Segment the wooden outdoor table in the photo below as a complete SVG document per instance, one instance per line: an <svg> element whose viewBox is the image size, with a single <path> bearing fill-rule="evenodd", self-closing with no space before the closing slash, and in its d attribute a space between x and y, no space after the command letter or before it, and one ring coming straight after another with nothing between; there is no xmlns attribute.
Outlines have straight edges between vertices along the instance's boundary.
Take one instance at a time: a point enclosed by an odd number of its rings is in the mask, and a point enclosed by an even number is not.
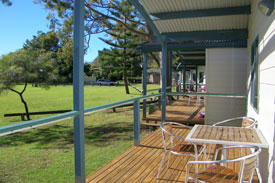
<svg viewBox="0 0 275 183"><path fill-rule="evenodd" d="M238 145L236 146L245 145L252 145L257 146L261 148L269 148L269 146L262 133L259 129L255 128L232 127L226 126L220 126L200 125L195 125L192 129L188 134L185 140L191 142L203 143L210 144L220 144L224 146L231 145ZM259 182L262 182L261 174L258 167L256 167L257 175L258 173ZM223 157L221 158L227 157L227 155L226 151L223 151Z"/></svg>
<svg viewBox="0 0 275 183"><path fill-rule="evenodd" d="M253 128L232 127L226 126L221 126L199 125L195 125L192 129L187 136L185 140L190 142L194 142L211 144L232 145L253 145L257 146L261 148L268 148L269 146L267 142L259 129Z"/></svg>

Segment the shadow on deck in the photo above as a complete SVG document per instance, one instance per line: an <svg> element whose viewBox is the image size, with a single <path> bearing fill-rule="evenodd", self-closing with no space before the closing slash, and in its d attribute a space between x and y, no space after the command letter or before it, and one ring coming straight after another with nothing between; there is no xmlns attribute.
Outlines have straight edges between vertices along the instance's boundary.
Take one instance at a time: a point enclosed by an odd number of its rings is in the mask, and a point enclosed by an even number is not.
<svg viewBox="0 0 275 183"><path fill-rule="evenodd" d="M197 115L200 111L205 111L204 103L203 99L199 100L195 99L191 99L190 102L188 97L186 97L180 100L177 100L166 106L166 121L171 122L175 122L194 125L195 124L204 124L204 118L198 118ZM142 119L147 122L146 123L142 123L142 125L158 124L161 120L161 110L157 110L152 113L148 115L144 118Z"/></svg>
<svg viewBox="0 0 275 183"><path fill-rule="evenodd" d="M87 175L86 182L89 183L100 182L117 183L128 182L132 183L137 182L165 182L184 183L185 179L185 166L188 161L193 160L193 158L184 156L185 157L172 156L169 169L166 169L166 163L164 164L160 179L156 179L160 163L163 153L161 134L159 128L157 130L143 139L140 146L133 146L116 158L99 169L88 176ZM188 129L177 129L176 134L183 136L187 135L189 131ZM231 156L235 156L236 152L233 152L228 154ZM254 183L258 182L257 180L257 176L254 176ZM213 158L213 153L212 150L209 157ZM195 171L194 167L191 168L191 173ZM234 169L238 167L236 165L232 165ZM200 169L203 167L199 167Z"/></svg>

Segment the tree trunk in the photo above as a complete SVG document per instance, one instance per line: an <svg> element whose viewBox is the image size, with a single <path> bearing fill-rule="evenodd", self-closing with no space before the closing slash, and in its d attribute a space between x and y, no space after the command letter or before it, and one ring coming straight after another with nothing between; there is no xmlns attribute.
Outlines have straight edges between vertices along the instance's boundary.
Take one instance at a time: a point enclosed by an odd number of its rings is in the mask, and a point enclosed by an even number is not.
<svg viewBox="0 0 275 183"><path fill-rule="evenodd" d="M126 68L124 68L123 71L123 75L125 87L126 94L130 94L129 90L128 81Z"/></svg>
<svg viewBox="0 0 275 183"><path fill-rule="evenodd" d="M158 66L159 68L160 66L160 64L161 60L158 60L157 56L153 53L150 53L151 56Z"/></svg>
<svg viewBox="0 0 275 183"><path fill-rule="evenodd" d="M126 48L123 48L124 62L123 75L125 87L126 94L130 94L129 89L128 83L127 72L126 66L127 62L126 53ZM127 24L127 20L125 15L124 19L124 23ZM125 44L127 43L127 39L125 36L124 39ZM126 30L124 28L124 37L125 35Z"/></svg>
<svg viewBox="0 0 275 183"><path fill-rule="evenodd" d="M23 97L23 93L18 94L20 95L21 101L24 105L26 113L27 120L30 120L30 117L27 103L26 102Z"/></svg>
<svg viewBox="0 0 275 183"><path fill-rule="evenodd" d="M27 87L27 83L25 83L24 89L20 92L17 91L11 88L9 89L12 91L16 93L20 96L21 101L24 105L26 114L27 120L30 120L30 117L27 103L24 99L23 97L23 93L24 93Z"/></svg>

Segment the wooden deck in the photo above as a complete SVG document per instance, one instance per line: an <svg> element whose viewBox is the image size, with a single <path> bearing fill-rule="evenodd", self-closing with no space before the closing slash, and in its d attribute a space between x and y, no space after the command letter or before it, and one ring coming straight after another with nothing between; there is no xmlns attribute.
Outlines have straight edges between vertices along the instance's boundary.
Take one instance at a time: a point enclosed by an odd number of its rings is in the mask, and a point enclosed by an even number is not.
<svg viewBox="0 0 275 183"><path fill-rule="evenodd" d="M204 118L197 118L197 115L199 111L205 111L204 102L200 100L200 103L197 103L197 99L192 99L188 104L188 98L186 97L184 98L176 101L166 107L166 121L171 122L177 122L185 124L204 124ZM143 118L143 120L150 124L155 123L159 123L161 120L161 110L157 110L150 114L145 117L147 118ZM141 124L146 125L146 122Z"/></svg>
<svg viewBox="0 0 275 183"><path fill-rule="evenodd" d="M163 182L184 183L185 177L185 166L188 160L193 160L193 158L184 156L185 157L172 156L169 169L166 169L166 160L159 180L156 179L160 163L163 153L161 134L159 129L154 132L143 139L140 146L133 146L125 152L116 158L88 176L86 179L87 183L103 182L110 183L119 183L128 182L132 183L147 182ZM185 129L177 129L173 132L178 135L185 136L188 134L189 130ZM239 153L233 152L229 152L229 156L234 156ZM238 165L230 165L231 168L236 169ZM255 174L253 182L258 182ZM195 167L192 167L191 173L194 172ZM210 157L211 159L214 153L210 153ZM199 167L200 170L203 167Z"/></svg>

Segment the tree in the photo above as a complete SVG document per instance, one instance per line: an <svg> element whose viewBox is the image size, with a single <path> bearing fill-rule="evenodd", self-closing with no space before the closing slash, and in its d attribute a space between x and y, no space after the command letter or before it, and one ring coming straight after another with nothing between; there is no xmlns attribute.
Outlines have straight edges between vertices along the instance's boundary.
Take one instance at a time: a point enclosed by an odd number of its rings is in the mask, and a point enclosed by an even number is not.
<svg viewBox="0 0 275 183"><path fill-rule="evenodd" d="M56 64L55 64L58 71L59 81L62 83L72 83L73 79L73 40L70 38L69 38L65 40L60 39L61 43L59 51L58 49L57 55L58 59L56 60Z"/></svg>
<svg viewBox="0 0 275 183"><path fill-rule="evenodd" d="M57 80L56 71L54 65L56 57L56 53L58 46L58 42L55 36L51 33L46 34L44 33L39 33L38 36L34 36L34 37L31 41L27 40L23 48L17 51L3 56L0 60L0 93L6 91L10 91L14 92L19 95L21 101L24 105L25 110L27 118L27 120L30 120L29 111L27 103L24 98L23 95L26 90L29 83L35 84L39 83L43 83L43 87L48 88L51 83ZM16 87L19 83L24 85L23 89L20 92Z"/></svg>
<svg viewBox="0 0 275 183"><path fill-rule="evenodd" d="M124 15L125 9L118 5L121 0L86 0L85 3L85 33L86 47L89 47L90 37L94 34L101 33L105 33L117 29L109 25L115 24L119 24L125 29L137 35L143 39L149 42L155 42L153 32L150 27L140 15L138 11L131 5L127 7L132 16L128 21L136 24L136 27L132 27L128 26L128 24L124 22L124 16L115 16L118 15ZM35 0L36 3L42 4L49 10L49 14L47 18L50 19L51 27L57 29L64 29L64 27L67 27L72 24L74 3L74 0ZM150 52L151 59L155 61L158 66L160 66L159 57Z"/></svg>
<svg viewBox="0 0 275 183"><path fill-rule="evenodd" d="M13 5L12 4L12 2L8 0L1 0L2 4L9 6Z"/></svg>
<svg viewBox="0 0 275 183"><path fill-rule="evenodd" d="M105 39L101 38L101 40L113 47L114 47L111 52L105 52L111 59L106 58L104 62L109 61L108 66L116 70L121 70L124 82L126 94L129 94L128 79L129 71L134 69L136 70L139 68L140 71L140 65L141 63L140 54L134 49L139 45L143 44L145 40L135 33L130 31L122 25L118 23L114 22L115 23L110 22L104 26L110 27L110 30L105 32L109 35L109 39ZM139 30L139 25L135 22L131 21L137 16L131 12L133 12L131 5L128 1L115 1L114 3L117 8L119 8L122 13L118 14L115 12L110 12L118 19L124 19L124 24L131 29L134 29L142 32L142 30Z"/></svg>

